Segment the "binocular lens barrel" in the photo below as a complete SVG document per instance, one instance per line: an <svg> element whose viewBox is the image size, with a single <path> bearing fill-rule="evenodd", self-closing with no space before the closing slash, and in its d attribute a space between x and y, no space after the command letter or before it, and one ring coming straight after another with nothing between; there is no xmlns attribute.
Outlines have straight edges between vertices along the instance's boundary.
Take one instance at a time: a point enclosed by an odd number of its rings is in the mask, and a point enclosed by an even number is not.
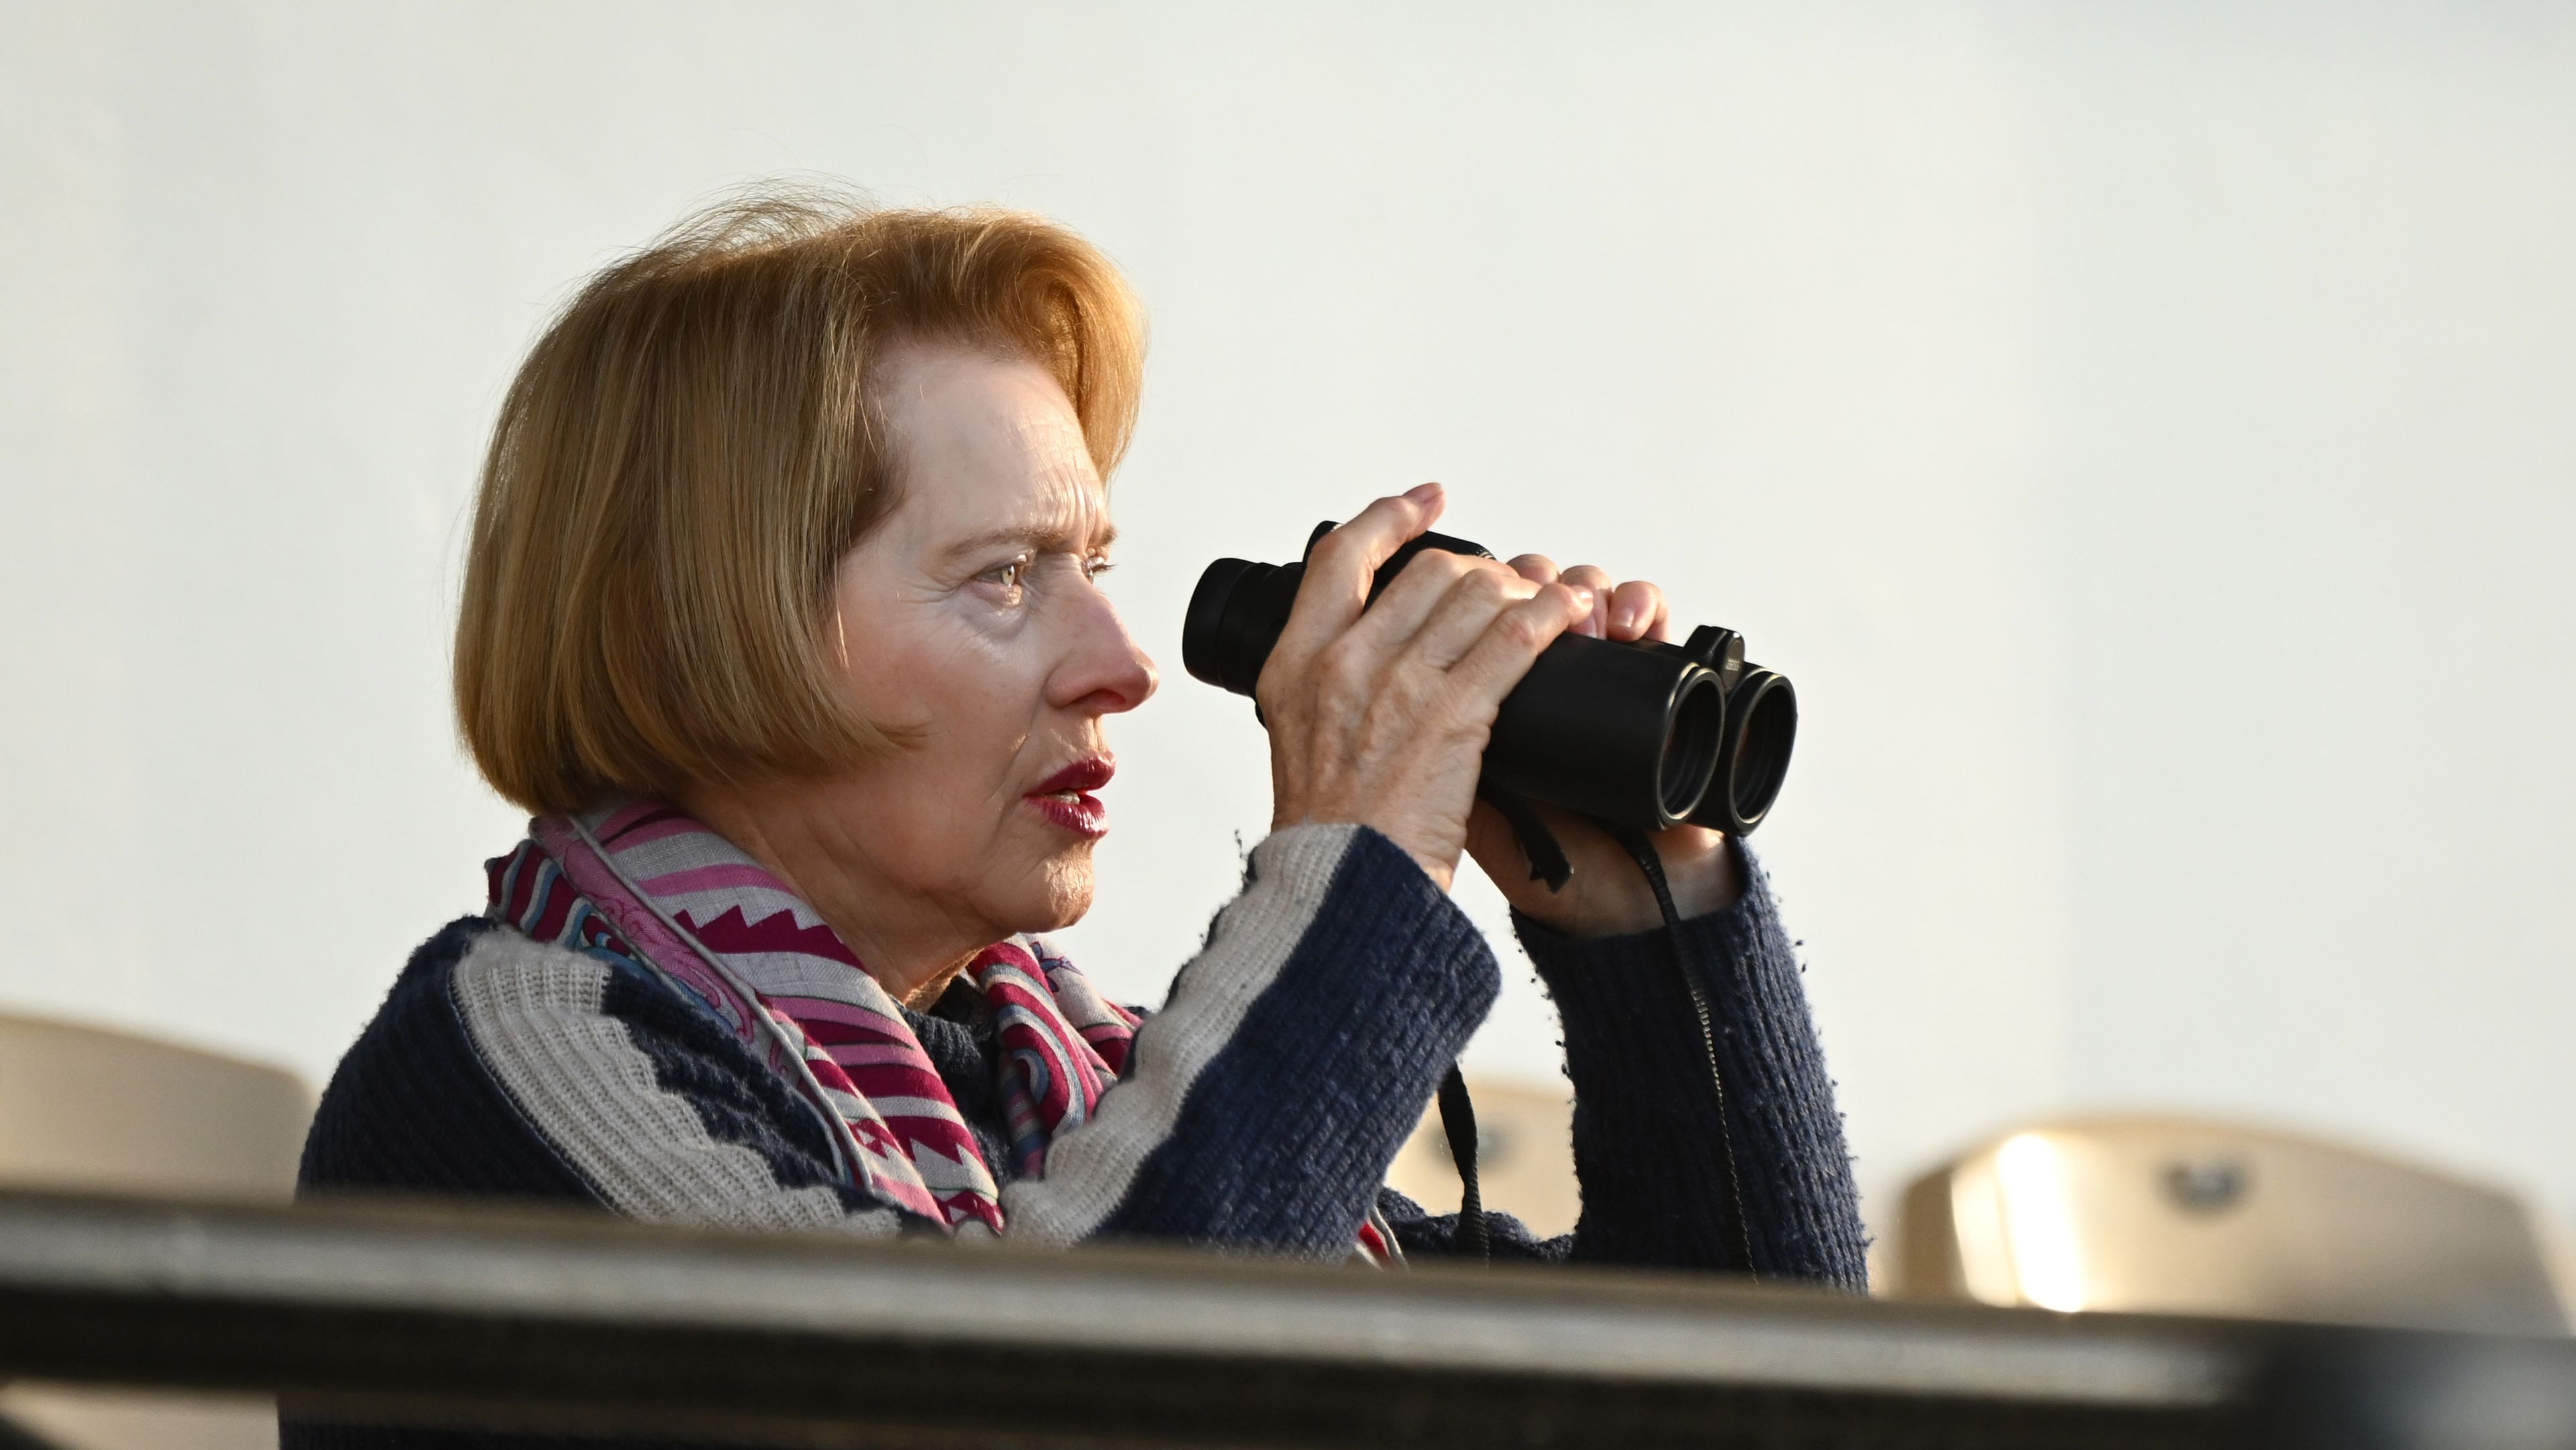
<svg viewBox="0 0 2576 1450"><path fill-rule="evenodd" d="M1798 723L1795 696L1784 675L1742 663L1741 640L1731 632L1703 627L1686 644L1620 643L1567 633L1550 644L1499 708L1483 764L1485 786L1616 823L1657 831L1688 821L1743 835L1766 816L1785 777ZM1249 697L1290 615L1305 565L1272 565L1230 558L1216 560L1203 572L1184 619L1183 662L1192 677ZM1373 580L1371 602L1416 554L1431 549L1491 558L1482 545L1427 533L1390 558ZM1319 525L1308 545L1333 527Z"/></svg>
<svg viewBox="0 0 2576 1450"><path fill-rule="evenodd" d="M1726 705L1715 674L1683 658L1569 633L1551 643L1499 708L1484 760L1485 781L1530 799L1655 831L1682 822L1702 803L1722 748Z"/></svg>
<svg viewBox="0 0 2576 1450"><path fill-rule="evenodd" d="M1713 781L1701 810L1693 815L1695 822L1740 835L1750 831L1766 816L1784 783L1797 729L1796 695L1787 678L1771 670L1748 667L1727 699L1729 715L1719 778Z"/></svg>

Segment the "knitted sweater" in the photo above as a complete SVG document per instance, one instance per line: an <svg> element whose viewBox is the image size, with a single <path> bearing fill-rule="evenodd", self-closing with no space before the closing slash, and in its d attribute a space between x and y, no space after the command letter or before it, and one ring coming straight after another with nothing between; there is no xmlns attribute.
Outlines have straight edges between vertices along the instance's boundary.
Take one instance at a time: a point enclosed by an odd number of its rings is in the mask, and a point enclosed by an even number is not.
<svg viewBox="0 0 2576 1450"><path fill-rule="evenodd" d="M1385 1169L1500 988L1497 961L1476 928L1397 845L1362 826L1306 826L1275 833L1251 854L1245 884L1139 1033L1126 1071L1091 1119L1052 1146L1042 1178L1010 1181L992 1026L972 988L954 987L927 1013L905 1015L998 1175L1010 1236L1054 1244L1150 1239L1338 1260L1373 1206L1408 1256L1450 1253L1458 1225L1381 1186ZM326 1089L302 1158L302 1192L397 1191L567 1200L657 1221L892 1235L906 1216L845 1185L816 1111L703 1006L650 975L471 917L450 924L418 950ZM1713 1031L1705 1037L1662 932L1575 942L1523 918L1515 924L1562 1018L1582 1216L1573 1234L1541 1240L1505 1213L1486 1216L1495 1258L1713 1269L1742 1241L1760 1275L1863 1288L1863 1239L1843 1136L1791 951L1763 876L1746 857L1746 894L1731 910L1683 923L1681 946L1714 968ZM288 1422L288 1447L530 1447L543 1441ZM1736 1234L1723 1144L1731 1146L1745 1211ZM1725 1084L1722 1112L1709 1078L1711 1043Z"/></svg>

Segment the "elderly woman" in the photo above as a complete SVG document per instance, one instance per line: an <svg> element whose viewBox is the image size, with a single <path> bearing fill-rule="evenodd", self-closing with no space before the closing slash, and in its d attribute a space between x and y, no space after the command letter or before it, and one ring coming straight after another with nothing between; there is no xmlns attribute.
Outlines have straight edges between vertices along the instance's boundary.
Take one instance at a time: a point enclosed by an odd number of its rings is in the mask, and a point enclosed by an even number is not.
<svg viewBox="0 0 2576 1450"><path fill-rule="evenodd" d="M595 277L537 344L502 406L472 532L454 666L461 731L491 785L535 815L528 838L489 865L489 903L420 947L328 1087L302 1163L306 1191L391 1190L566 1199L645 1219L876 1235L1002 1236L1058 1246L1121 1238L1394 1263L1476 1242L1497 1258L1703 1268L1862 1286L1862 1241L1841 1133L1791 954L1760 875L1725 837L1686 827L1657 840L1692 950L1720 967L1705 1019L1676 971L1654 897L1619 846L1577 820L1554 822L1577 872L1561 894L1533 883L1509 829L1475 798L1479 759L1499 701L1560 631L1661 637L1660 592L1592 570L1424 553L1364 612L1372 572L1442 511L1435 485L1377 501L1322 541L1258 693L1270 731L1275 816L1233 899L1152 1016L1107 1001L1040 935L1084 916L1112 770L1108 724L1152 695L1157 674L1099 589L1113 539L1106 486L1137 413L1142 344L1138 306L1102 255L1055 225L1012 213L889 211L775 199L722 208ZM1447 893L1464 854L1492 874L1562 1015L1584 1212L1573 1235L1541 1241L1501 1214L1470 1233L1381 1186L1385 1169L1499 989L1496 958ZM293 1444L402 1443L381 1433L298 1426Z"/></svg>

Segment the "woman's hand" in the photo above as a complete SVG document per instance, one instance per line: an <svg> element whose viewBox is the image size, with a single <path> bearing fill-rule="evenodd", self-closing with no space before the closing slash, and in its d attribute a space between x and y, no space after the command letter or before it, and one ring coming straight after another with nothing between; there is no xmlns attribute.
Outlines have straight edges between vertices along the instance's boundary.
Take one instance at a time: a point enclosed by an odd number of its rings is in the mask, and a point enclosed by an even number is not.
<svg viewBox="0 0 2576 1450"><path fill-rule="evenodd" d="M1405 849L1445 891L1467 842L1482 758L1500 703L1549 643L1570 626L1597 613L1601 602L1582 584L1535 578L1495 562L1428 549L1414 558L1372 606L1366 599L1372 578L1385 561L1439 517L1445 498L1438 484L1426 484L1400 496L1382 499L1314 544L1292 612L1254 691L1271 736L1275 829L1309 822L1354 822L1371 826Z"/></svg>
<svg viewBox="0 0 2576 1450"><path fill-rule="evenodd" d="M1469 821L1468 848L1514 908L1564 934L1579 937L1618 935L1659 927L1662 919L1651 889L1626 850L1590 820L1563 811L1539 808L1574 871L1571 880L1557 893L1530 877L1530 866L1507 822L1493 806L1479 801ZM1594 607L1573 626L1577 632L1618 641L1669 638L1669 607L1657 585L1642 581L1616 583L1602 570L1586 565L1559 571L1551 560L1535 554L1516 557L1509 567L1530 583L1578 586L1592 596ZM1678 909L1685 918L1726 909L1742 892L1734 856L1721 832L1685 825L1651 835Z"/></svg>

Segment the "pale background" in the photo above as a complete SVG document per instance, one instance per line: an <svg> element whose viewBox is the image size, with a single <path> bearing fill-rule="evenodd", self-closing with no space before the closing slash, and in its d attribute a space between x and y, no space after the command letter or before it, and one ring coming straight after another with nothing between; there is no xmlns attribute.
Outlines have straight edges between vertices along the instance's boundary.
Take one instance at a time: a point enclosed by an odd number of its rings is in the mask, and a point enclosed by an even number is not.
<svg viewBox="0 0 2576 1450"><path fill-rule="evenodd" d="M1792 919L1876 1215L1907 1174L1970 1137L2027 1116L2097 1106L2199 1108L2343 1134L2497 1177L2575 1210L2576 816L2576 10L2544 5L1520 7L926 6L0 3L0 1004L158 1030L327 1073L414 942L480 902L480 863L517 833L451 743L443 677L460 533L482 435L516 357L573 281L723 185L775 172L848 177L893 202L1005 201L1070 221L1130 268L1155 325L1148 412L1115 496L1128 541L1114 589L1168 682L1122 729L1102 908L1074 935L1079 956L1121 992L1155 998L1268 818L1261 738L1246 705L1180 675L1177 619L1198 566L1219 552L1282 558L1316 519L1429 476L1454 486L1456 532L1665 581L1687 620L1735 625L1800 684L1809 726L1765 851ZM1551 1073L1549 1010L1513 956L1511 995L1473 1051L1483 1071Z"/></svg>

